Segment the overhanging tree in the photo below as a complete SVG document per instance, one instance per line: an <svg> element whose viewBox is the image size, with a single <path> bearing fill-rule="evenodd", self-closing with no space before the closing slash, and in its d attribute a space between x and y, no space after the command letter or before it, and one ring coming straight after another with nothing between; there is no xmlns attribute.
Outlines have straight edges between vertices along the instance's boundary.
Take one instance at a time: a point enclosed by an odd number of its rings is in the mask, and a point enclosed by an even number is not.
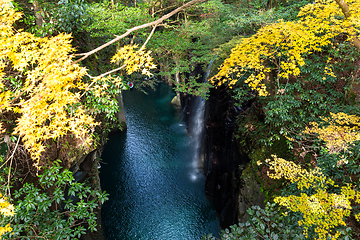
<svg viewBox="0 0 360 240"><path fill-rule="evenodd" d="M15 11L10 0L0 0L0 90L1 138L9 148L8 155L3 159L1 181L8 199L2 197L1 213L5 224L0 230L1 235L12 230L7 224L13 220L13 207L7 202L11 199L10 187L16 180L21 187L13 195L15 202L15 229L13 233L7 233L6 238L19 237L24 234L34 238L41 237L58 238L64 234L69 238L74 239L84 233L84 227L77 227L86 218L90 229L95 230L94 210L107 196L103 194L89 189L82 184L75 182L67 168L73 164L77 154L87 153L96 146L95 129L100 123L95 120L99 114L110 114L107 118L112 118L116 108L116 102L110 100L122 89L126 89L123 79L112 75L123 68L129 74L136 72L150 76L150 71L154 66L149 52L145 50L146 43L138 49L134 46L125 46L117 51L112 61L121 63L119 67L95 77L89 75L86 68L79 65L80 61L136 31L143 28L155 26L187 7L202 0L194 0L183 5L155 21L131 28L111 41L87 53L75 55L71 43L71 35L65 34L42 38L18 29L14 29L13 24L21 17L21 13ZM73 191L68 194L80 196L80 201L76 203L64 198L66 185ZM35 184L22 183L18 178L19 174L25 177L30 173ZM52 151L58 152L63 148L67 148L67 154L58 161ZM23 163L22 170L27 169L28 173L15 173L13 167ZM100 98L103 104L100 112L91 101L99 101ZM43 220L48 217L53 218L51 223ZM65 146L72 139L74 146ZM60 208L60 202L66 203L64 207ZM81 56L78 60L74 60L74 56ZM21 163L21 154L25 158Z"/></svg>

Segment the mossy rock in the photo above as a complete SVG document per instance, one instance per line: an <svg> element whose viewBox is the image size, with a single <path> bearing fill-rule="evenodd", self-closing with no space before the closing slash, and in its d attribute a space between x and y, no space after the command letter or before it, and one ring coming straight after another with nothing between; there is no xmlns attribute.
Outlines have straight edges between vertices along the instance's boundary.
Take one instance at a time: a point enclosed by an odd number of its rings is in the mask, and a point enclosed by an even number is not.
<svg viewBox="0 0 360 240"><path fill-rule="evenodd" d="M270 146L262 146L255 149L249 154L250 159L254 160L255 162L260 161L264 161L267 159L271 158L271 155L276 155L279 157L289 160L293 160L294 156L292 152L289 148L287 141L285 137L282 137L278 140L274 141L272 145Z"/></svg>
<svg viewBox="0 0 360 240"><path fill-rule="evenodd" d="M271 158L271 155L276 155L279 157L289 160L293 160L294 156L292 152L288 147L285 136L276 141L270 146L263 146L253 149L252 153L249 156L251 161L244 170L241 177L243 179L251 178L259 184L262 193L265 197L265 201L272 201L274 197L279 196L285 182L284 180L278 180L270 179L267 175L268 170L264 166L260 167L257 164L257 162L263 162L267 159Z"/></svg>

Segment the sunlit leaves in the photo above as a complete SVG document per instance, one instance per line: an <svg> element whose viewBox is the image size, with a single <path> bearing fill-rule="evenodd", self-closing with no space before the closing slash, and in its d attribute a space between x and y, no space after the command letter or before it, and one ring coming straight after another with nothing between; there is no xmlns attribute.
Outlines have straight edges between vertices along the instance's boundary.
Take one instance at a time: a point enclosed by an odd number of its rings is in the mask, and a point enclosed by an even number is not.
<svg viewBox="0 0 360 240"><path fill-rule="evenodd" d="M329 152L332 153L341 151L347 149L348 145L360 139L360 134L359 130L360 124L360 117L353 115L348 115L344 113L340 112L341 113L330 113L330 117L321 117L322 123L321 125L315 122L311 122L309 127L305 129L304 133L309 134L316 134L320 140L324 141Z"/></svg>
<svg viewBox="0 0 360 240"><path fill-rule="evenodd" d="M119 62L117 61L122 61L125 66L126 64L126 70L129 75L135 72L139 72L144 75L146 75L150 77L152 75L150 71L152 69L156 68L156 67L153 63L153 59L150 54L152 53L149 51L146 52L144 48L139 48L141 49L135 50L139 47L136 45L127 45L123 47L112 57L111 62L114 63Z"/></svg>
<svg viewBox="0 0 360 240"><path fill-rule="evenodd" d="M10 0L0 0L0 35L1 37L5 37L11 35L13 31L12 25L14 24L16 20L20 19L20 18L22 14L18 12L17 12L12 8L12 4Z"/></svg>
<svg viewBox="0 0 360 240"><path fill-rule="evenodd" d="M92 111L88 106L84 106L81 99L83 92L90 91L98 98L111 101L111 108L104 109L105 112L111 109L111 117L117 109L116 104L112 99L117 92L108 93L109 89L105 84L111 84L112 89L117 88L121 91L122 82L121 78L113 78L101 81L97 78L92 78L89 83L84 83L82 79L87 74L87 70L72 61L72 54L74 50L71 45L71 34L60 34L53 37L40 38L20 30L14 31L11 25L21 16L12 9L9 1L2 1L0 6L2 11L0 17L0 32L1 36L0 41L0 112L11 111L17 114L16 124L13 133L21 136L25 146L30 152L32 157L36 162L35 166L41 166L40 160L46 148L46 140L58 140L66 135L71 134L81 141L81 146L86 148L92 144L92 138L91 134L97 124L93 118L99 111ZM116 55L112 58L112 62L121 62L129 75L135 71L150 77L150 70L155 68L150 53L143 48L139 49L135 46L126 46L118 51ZM8 87L13 76L5 76L5 67L19 74L20 78L16 83L16 91ZM108 98L102 98L107 94Z"/></svg>
<svg viewBox="0 0 360 240"><path fill-rule="evenodd" d="M230 57L226 59L219 72L212 80L219 85L229 82L230 85L234 85L241 76L245 74L249 70L253 72L245 81L252 89L258 91L260 96L266 96L268 93L264 81L267 75L271 70L265 62L267 60L279 67L279 77L283 78L287 78L291 75L296 76L300 74L300 67L305 64L303 54L310 51L314 51L315 47L308 44L314 37L310 34L301 26L293 22L284 22L282 21L262 28L254 35L248 38L244 38L232 51Z"/></svg>
<svg viewBox="0 0 360 240"><path fill-rule="evenodd" d="M12 231L12 227L11 229L10 224L8 224L4 227L0 227L0 237L4 234Z"/></svg>
<svg viewBox="0 0 360 240"><path fill-rule="evenodd" d="M14 216L15 212L15 209L13 205L9 203L8 199L0 194L0 212L1 216L0 219L4 217ZM8 223L8 224L4 226L0 226L0 239L3 234L4 234L12 231L12 227L10 227L10 223ZM4 221L4 219L2 219L2 224Z"/></svg>
<svg viewBox="0 0 360 240"><path fill-rule="evenodd" d="M351 36L358 33L360 24L358 20L360 16L359 10L360 2L355 0L349 2L351 13L351 17L345 20L343 14L335 1L331 0L321 0L303 7L299 14L299 20L295 22L288 22L280 21L262 28L254 35L244 39L233 49L229 58L225 60L218 73L213 79L213 83L217 85L221 85L228 81L230 86L234 85L242 76L251 71L251 74L244 82L249 85L251 89L258 91L260 96L266 96L268 93L265 86L266 74L272 69L277 71L277 75L278 81L282 79L288 79L292 76L296 77L301 75L301 68L305 63L305 57L316 52L321 52L324 47L332 45L335 37L341 34L345 34ZM335 76L330 68L326 68L327 75ZM346 40L351 41L350 37Z"/></svg>
<svg viewBox="0 0 360 240"><path fill-rule="evenodd" d="M26 77L22 86L21 93L15 96L10 90L1 92L1 104L0 109L10 111L12 106L18 105L16 112L22 114L17 120L17 125L14 133L22 136L26 148L30 150L33 158L39 161L42 153L45 149L44 142L49 139L57 139L71 132L78 138L82 139L85 145L91 142L87 134L89 130L96 125L92 117L88 116L86 112L80 107L70 115L66 108L69 105L79 102L79 94L74 92L76 85L86 73L86 69L72 63L70 52L73 50L70 44L71 40L70 35L62 34L49 38L38 38L29 33L20 31L1 39L0 51L4 60L6 59L6 65L10 66L15 70L21 72ZM20 98L26 101L17 101Z"/></svg>
<svg viewBox="0 0 360 240"><path fill-rule="evenodd" d="M7 198L1 195L3 194L0 194L0 195L0 213L4 216L13 216L15 214L14 210L14 206L8 202Z"/></svg>
<svg viewBox="0 0 360 240"><path fill-rule="evenodd" d="M336 228L340 226L346 226L345 218L349 217L354 203L360 203L360 193L354 189L353 184L347 184L341 187L337 186L333 180L323 174L320 168L316 168L309 171L301 168L300 166L292 162L273 156L272 160L268 159L263 163L269 166L271 171L268 176L275 179L284 178L295 184L300 193L295 195L283 196L276 197L274 201L292 211L301 213L302 217L297 223L304 228L304 236L309 237L308 232L310 228L315 228L316 238L324 240L329 238L338 239L341 234ZM338 188L338 193L331 193L328 188ZM263 164L260 162L257 164Z"/></svg>
<svg viewBox="0 0 360 240"><path fill-rule="evenodd" d="M107 199L106 194L101 193L82 183L75 182L68 170L60 170L59 161L64 166L69 167L74 159L80 158L79 153L84 154L94 147L96 136L95 129L100 123L94 120L113 117L118 108L115 96L127 88L120 77L110 76L116 69L99 77L92 77L87 74L87 69L73 62L73 49L71 45L72 38L70 34L61 34L50 37L39 38L20 29L15 29L11 26L20 18L21 14L14 11L10 1L0 0L0 130L1 136L11 146L10 138L18 138L15 148L9 148L12 152L10 165L6 187L16 183L17 187L12 196L15 201L14 207L5 197L0 196L0 216L4 219L0 228L0 237L22 238L25 234L31 238L62 239L76 239L87 230L82 224L86 221L91 231L96 230L96 215L94 210ZM137 71L150 76L150 69L154 68L150 54L143 49L135 50L136 46L132 46L114 56L113 61L121 61L129 74ZM29 180L19 180L17 176L22 176L23 170L34 176ZM79 197L79 202L73 202L67 194ZM55 157L61 157L54 166L48 161L55 161ZM11 167L15 165L17 171L13 176ZM20 153L25 160L15 156ZM6 225L11 219L13 226ZM39 179L35 178L34 168ZM63 152L71 150L64 156ZM26 166L17 167L25 163ZM103 113L110 114L104 117Z"/></svg>

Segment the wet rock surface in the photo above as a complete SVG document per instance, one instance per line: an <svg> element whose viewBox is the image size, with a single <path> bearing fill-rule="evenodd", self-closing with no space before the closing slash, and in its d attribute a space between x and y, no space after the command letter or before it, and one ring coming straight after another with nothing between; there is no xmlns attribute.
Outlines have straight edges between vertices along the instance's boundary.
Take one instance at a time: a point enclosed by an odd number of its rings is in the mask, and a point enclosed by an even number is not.
<svg viewBox="0 0 360 240"><path fill-rule="evenodd" d="M225 88L220 87L216 89L212 89L208 103L206 130L206 148L205 161L206 183L205 189L207 195L213 197L216 210L220 215L220 223L222 228L226 228L233 224L238 223L238 201L240 178L239 165L249 161L246 155L242 154L235 141L233 136L236 125L236 117L239 113L239 109L234 106L235 102L227 93Z"/></svg>

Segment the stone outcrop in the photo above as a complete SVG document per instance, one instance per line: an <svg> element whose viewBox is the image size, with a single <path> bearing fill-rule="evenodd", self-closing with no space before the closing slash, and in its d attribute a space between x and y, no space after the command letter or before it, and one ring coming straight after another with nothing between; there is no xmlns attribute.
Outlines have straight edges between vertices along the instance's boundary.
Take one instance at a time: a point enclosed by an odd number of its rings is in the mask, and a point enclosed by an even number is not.
<svg viewBox="0 0 360 240"><path fill-rule="evenodd" d="M222 228L226 228L233 224L238 223L238 201L240 178L240 172L239 165L246 163L249 161L246 155L242 154L233 136L236 125L236 119L238 112L236 109L234 100L228 95L226 89L221 87L217 89L212 89L208 103L208 116L206 126L207 135L206 138L206 153L205 160L206 184L205 189L207 195L213 197L216 211L220 214L220 224Z"/></svg>
<svg viewBox="0 0 360 240"><path fill-rule="evenodd" d="M118 105L120 109L116 114L116 116L123 129L126 129L126 118L124 105L123 101L123 97L121 93L116 97L118 104Z"/></svg>
<svg viewBox="0 0 360 240"><path fill-rule="evenodd" d="M246 209L252 208L251 207L256 205L261 207L262 208L266 207L265 206L265 197L260 188L260 185L250 176L246 176L242 175L239 188L238 205L238 222L245 222L248 220L249 214Z"/></svg>

